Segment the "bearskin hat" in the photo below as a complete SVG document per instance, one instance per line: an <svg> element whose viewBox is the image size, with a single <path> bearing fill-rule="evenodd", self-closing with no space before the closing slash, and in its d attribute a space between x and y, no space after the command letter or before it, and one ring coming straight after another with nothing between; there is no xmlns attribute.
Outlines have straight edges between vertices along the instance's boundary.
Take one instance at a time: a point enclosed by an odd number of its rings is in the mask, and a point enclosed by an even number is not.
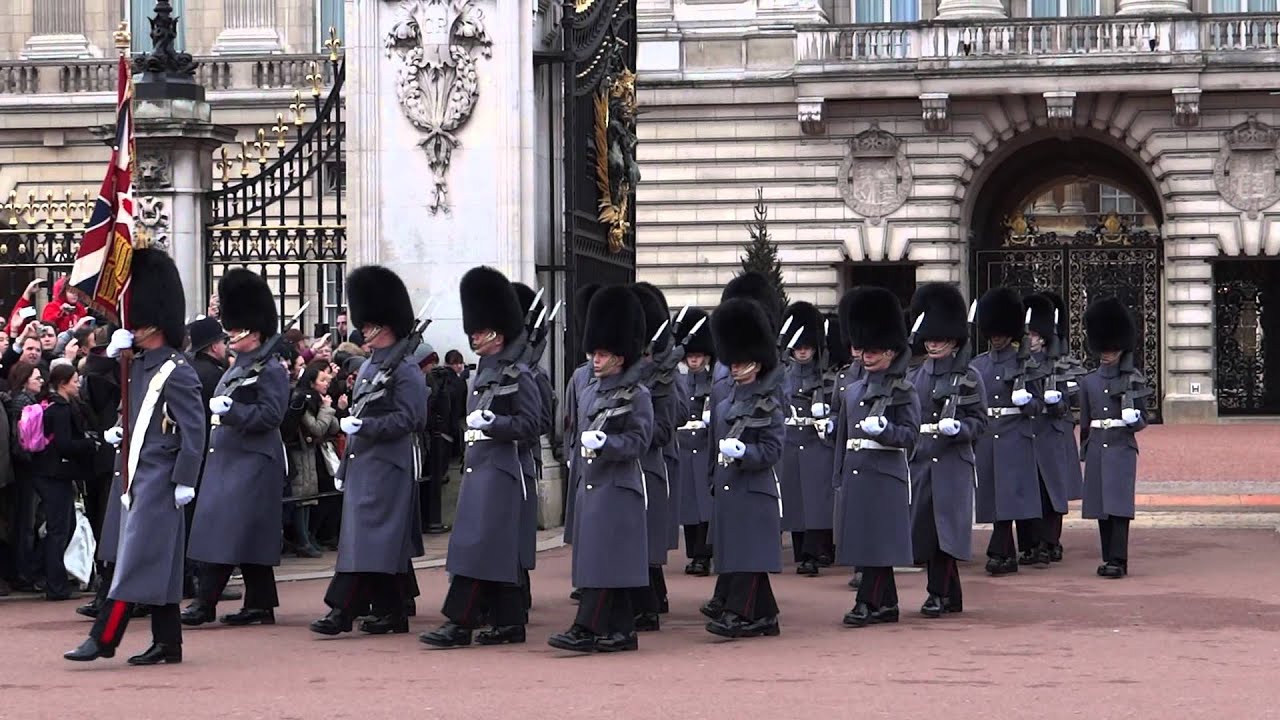
<svg viewBox="0 0 1280 720"><path fill-rule="evenodd" d="M800 336L794 347L809 347L817 351L824 341L824 316L813 304L803 301L796 301L789 306L783 319L783 326L787 326L787 319L791 318L791 323L787 328L785 336L781 339L783 343L789 343L792 337L797 331L801 331Z"/></svg>
<svg viewBox="0 0 1280 720"><path fill-rule="evenodd" d="M596 283L589 283L578 288L574 295L573 302L573 319L576 331L576 338L582 339L589 305L594 295L601 289L601 285Z"/></svg>
<svg viewBox="0 0 1280 720"><path fill-rule="evenodd" d="M1119 299L1112 297L1093 302L1084 312L1084 321L1087 342L1091 351L1098 353L1112 351L1131 351L1135 349L1137 340L1137 327L1131 312Z"/></svg>
<svg viewBox="0 0 1280 720"><path fill-rule="evenodd" d="M923 314L923 319L916 333L917 341L942 340L956 340L960 346L964 345L969 336L966 302L958 288L948 283L928 283L918 287L912 298L910 310L913 325Z"/></svg>
<svg viewBox="0 0 1280 720"><path fill-rule="evenodd" d="M645 342L654 337L666 322L667 326L657 338L653 345L653 353L660 353L666 350L670 343L671 333L669 308L664 295L659 289L648 283L641 282L633 284L632 288L641 304L645 319Z"/></svg>
<svg viewBox="0 0 1280 720"><path fill-rule="evenodd" d="M996 287L987 291L979 300L976 319L980 332L986 337L1005 336L1017 339L1024 335L1024 307L1021 299L1015 290L1005 287Z"/></svg>
<svg viewBox="0 0 1280 720"><path fill-rule="evenodd" d="M631 288L624 286L611 286L598 289L593 295L587 308L581 349L587 353L604 350L624 358L624 366L630 366L641 358L646 340L643 311L639 297Z"/></svg>
<svg viewBox="0 0 1280 720"><path fill-rule="evenodd" d="M902 352L907 350L907 333L904 314L901 304L893 293L881 287L864 287L846 294L840 305L841 324L846 327L850 345L862 349L898 350Z"/></svg>
<svg viewBox="0 0 1280 720"><path fill-rule="evenodd" d="M737 276L729 281L722 292L721 303L733 298L747 298L758 302L764 310L772 330L776 333L781 325L779 301L776 291L770 280L758 272L748 271Z"/></svg>
<svg viewBox="0 0 1280 720"><path fill-rule="evenodd" d="M826 328L826 339L829 365L833 367L842 367L852 362L852 357L849 344L844 336L838 316L833 313L829 313L825 316Z"/></svg>
<svg viewBox="0 0 1280 720"><path fill-rule="evenodd" d="M468 334L489 330L502 334L509 342L519 338L523 331L524 322L519 299L513 286L502 273L492 267L478 266L468 271L461 280L460 291L464 331Z"/></svg>
<svg viewBox="0 0 1280 720"><path fill-rule="evenodd" d="M415 323L414 310L407 289L402 280L394 271L380 265L367 265L355 269L348 276L346 282L347 301L351 325L360 330L365 324L386 327L398 338L407 337L413 330Z"/></svg>
<svg viewBox="0 0 1280 720"><path fill-rule="evenodd" d="M133 250L130 286L126 317L122 319L124 327L132 331L148 327L155 327L162 333L168 346L175 349L182 348L186 337L185 310L185 295L180 274L171 257L160 249L141 248Z"/></svg>
<svg viewBox="0 0 1280 720"><path fill-rule="evenodd" d="M1055 291L1046 290L1039 293L1051 301L1058 313L1057 336L1064 340L1068 340L1070 333L1070 322L1068 309L1062 296Z"/></svg>
<svg viewBox="0 0 1280 720"><path fill-rule="evenodd" d="M219 301L220 317L223 327L233 331L252 331L260 333L264 341L278 333L279 325L278 311L272 291L260 274L244 268L235 268L227 271L219 281L217 290Z"/></svg>
<svg viewBox="0 0 1280 720"><path fill-rule="evenodd" d="M710 324L710 315L700 308L690 307L684 313L683 318L679 318L675 325L674 338L676 342L683 342L691 329L701 320L705 318L706 320L693 336L689 338L685 346L685 354L700 353L715 357L715 349Z"/></svg>
<svg viewBox="0 0 1280 720"><path fill-rule="evenodd" d="M775 346L775 332L763 308L759 303L745 297L737 297L724 301L716 308L711 317L712 333L718 354L717 360L727 366L739 363L758 363L762 374L770 371L778 365L778 352Z"/></svg>
<svg viewBox="0 0 1280 720"><path fill-rule="evenodd" d="M1040 293L1034 293L1023 298L1024 307L1030 314L1028 329L1040 335L1047 344L1051 340L1057 336L1057 325L1055 321L1055 306L1051 299Z"/></svg>

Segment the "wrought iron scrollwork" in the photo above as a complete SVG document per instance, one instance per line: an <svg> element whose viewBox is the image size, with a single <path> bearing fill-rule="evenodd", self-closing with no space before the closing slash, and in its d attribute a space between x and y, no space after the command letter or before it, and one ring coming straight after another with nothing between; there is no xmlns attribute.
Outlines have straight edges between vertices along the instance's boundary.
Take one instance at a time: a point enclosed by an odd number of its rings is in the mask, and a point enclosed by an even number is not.
<svg viewBox="0 0 1280 720"><path fill-rule="evenodd" d="M1280 393L1268 386L1268 324L1268 289L1275 286L1280 277L1270 270L1270 261L1221 262L1216 264L1214 297L1216 348L1215 387L1220 414L1272 414L1280 410Z"/></svg>

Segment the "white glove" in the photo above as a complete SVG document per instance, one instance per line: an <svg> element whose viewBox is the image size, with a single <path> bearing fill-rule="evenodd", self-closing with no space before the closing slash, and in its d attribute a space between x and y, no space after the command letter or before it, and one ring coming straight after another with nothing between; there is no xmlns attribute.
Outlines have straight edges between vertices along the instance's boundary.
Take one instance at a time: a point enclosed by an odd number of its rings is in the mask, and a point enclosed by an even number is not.
<svg viewBox="0 0 1280 720"><path fill-rule="evenodd" d="M233 404L233 400L228 396L217 396L210 399L209 404L209 408L212 413L219 416L223 415L229 411Z"/></svg>
<svg viewBox="0 0 1280 720"><path fill-rule="evenodd" d="M334 478L334 484L335 490L339 492L343 492L344 488L344 483L342 479L338 478Z"/></svg>
<svg viewBox="0 0 1280 720"><path fill-rule="evenodd" d="M118 357L121 352L133 348L134 336L132 332L126 329L122 328L113 332L111 339L106 350L107 357L112 358Z"/></svg>
<svg viewBox="0 0 1280 720"><path fill-rule="evenodd" d="M1131 426L1136 424L1142 419L1141 411L1133 408L1126 408L1122 410L1122 419L1125 424Z"/></svg>
<svg viewBox="0 0 1280 720"><path fill-rule="evenodd" d="M188 504L193 501L196 495L196 491L194 487L182 485L176 485L174 490L175 506L180 508Z"/></svg>
<svg viewBox="0 0 1280 720"><path fill-rule="evenodd" d="M1061 392L1056 390L1047 390L1044 395L1044 402L1049 405L1056 405L1061 401L1063 396Z"/></svg>
<svg viewBox="0 0 1280 720"><path fill-rule="evenodd" d="M340 430L347 435L353 435L359 432L364 422L359 418L349 416L340 419Z"/></svg>
<svg viewBox="0 0 1280 720"><path fill-rule="evenodd" d="M132 499L130 494L125 494L120 497L122 507L126 510L130 509L132 503Z"/></svg>
<svg viewBox="0 0 1280 720"><path fill-rule="evenodd" d="M822 403L813 403L810 409L812 417L820 419L827 417L830 413L830 408L828 404Z"/></svg>
<svg viewBox="0 0 1280 720"><path fill-rule="evenodd" d="M598 430L590 430L582 432L580 439L584 447L590 450L598 450L603 447L607 439L607 435L603 432Z"/></svg>
<svg viewBox="0 0 1280 720"><path fill-rule="evenodd" d="M711 421L711 415L710 410L704 410L701 417L703 423L709 425L710 425Z"/></svg>
<svg viewBox="0 0 1280 720"><path fill-rule="evenodd" d="M1020 407L1024 406L1031 402L1032 396L1029 392L1023 389L1013 391L1011 398L1014 405Z"/></svg>
<svg viewBox="0 0 1280 720"><path fill-rule="evenodd" d="M118 426L107 429L103 435L104 440L113 446L118 446L122 443L124 436L124 432L122 428Z"/></svg>
<svg viewBox="0 0 1280 720"><path fill-rule="evenodd" d="M719 441L719 449L721 454L733 459L739 459L744 456L746 449L746 445L736 438L727 438Z"/></svg>
<svg viewBox="0 0 1280 720"><path fill-rule="evenodd" d="M941 433L949 437L958 435L961 429L961 423L953 418L945 418L939 421L938 426Z"/></svg>
<svg viewBox="0 0 1280 720"><path fill-rule="evenodd" d="M835 431L835 422L831 419L827 419L821 422L821 428L824 435L829 436L833 435Z"/></svg>
<svg viewBox="0 0 1280 720"><path fill-rule="evenodd" d="M487 428L494 422L495 416L491 411L485 410L477 410L472 412L468 415L466 420L469 428L480 430Z"/></svg>
<svg viewBox="0 0 1280 720"><path fill-rule="evenodd" d="M864 432L873 437L880 435L887 427L888 423L886 418L882 416L869 416L860 421L859 426Z"/></svg>

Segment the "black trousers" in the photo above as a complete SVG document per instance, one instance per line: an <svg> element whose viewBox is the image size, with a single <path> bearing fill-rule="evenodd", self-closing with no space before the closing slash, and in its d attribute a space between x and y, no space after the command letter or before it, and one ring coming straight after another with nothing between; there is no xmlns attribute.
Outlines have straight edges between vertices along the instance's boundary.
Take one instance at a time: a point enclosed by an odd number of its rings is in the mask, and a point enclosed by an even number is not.
<svg viewBox="0 0 1280 720"><path fill-rule="evenodd" d="M650 566L649 567L649 585L630 589L631 595L631 604L636 614L654 614L659 612L663 601L667 600L668 593L663 566Z"/></svg>
<svg viewBox="0 0 1280 720"><path fill-rule="evenodd" d="M98 569L99 577L99 581L94 601L100 609L105 608L108 601L108 594L113 580L115 565L114 561L107 563L100 563Z"/></svg>
<svg viewBox="0 0 1280 720"><path fill-rule="evenodd" d="M862 579L857 591L856 602L866 604L870 609L875 610L880 608L897 606L899 602L894 571L892 567L875 567L859 566L858 570L862 573Z"/></svg>
<svg viewBox="0 0 1280 720"><path fill-rule="evenodd" d="M426 462L427 470L427 478L420 486L420 506L424 528L430 529L442 526L442 490L452 454L451 444L441 436L433 434L430 443L430 448Z"/></svg>
<svg viewBox="0 0 1280 720"><path fill-rule="evenodd" d="M1017 545L1015 544L1013 524L1013 520L999 520L994 522L986 554L989 558L998 559L1017 557Z"/></svg>
<svg viewBox="0 0 1280 720"><path fill-rule="evenodd" d="M269 610L279 606L279 601L273 567L264 565L240 564L241 572L244 582L243 608ZM198 570L198 597L201 603L209 607L215 607L231 577L236 566L211 563L200 563Z"/></svg>
<svg viewBox="0 0 1280 720"><path fill-rule="evenodd" d="M1060 545L1064 513L1060 514L1054 509L1053 504L1043 477L1040 477L1041 506L1042 510L1040 530L1041 532L1040 541L1050 547Z"/></svg>
<svg viewBox="0 0 1280 720"><path fill-rule="evenodd" d="M1098 521L1103 563L1113 563L1127 568L1127 564L1130 518L1112 516Z"/></svg>
<svg viewBox="0 0 1280 720"><path fill-rule="evenodd" d="M620 633L629 635L635 632L635 618L636 612L632 604L633 588L583 588L574 623L600 636Z"/></svg>
<svg viewBox="0 0 1280 720"><path fill-rule="evenodd" d="M735 572L719 574L712 598L720 601L726 611L731 612L749 621L778 616L779 610L771 585L769 574L765 572Z"/></svg>
<svg viewBox="0 0 1280 720"><path fill-rule="evenodd" d="M42 543L43 565L47 595L68 595L71 589L63 558L66 549L69 544L75 520L75 485L71 480L37 477L34 481L34 489L43 506L47 534Z"/></svg>
<svg viewBox="0 0 1280 720"><path fill-rule="evenodd" d="M190 596L199 597L201 593L199 585L200 563L189 558L184 554L184 597ZM189 546L189 538L193 524L195 509L198 500L194 500L183 507L185 522L184 548Z"/></svg>
<svg viewBox="0 0 1280 720"><path fill-rule="evenodd" d="M527 616L524 606L523 588L517 584L489 581L455 575L452 579L441 613L450 621L465 628L474 629L487 622L495 626L526 625Z"/></svg>
<svg viewBox="0 0 1280 720"><path fill-rule="evenodd" d="M927 592L931 595L949 599L954 607L962 605L962 592L957 559L937 548L927 563Z"/></svg>
<svg viewBox="0 0 1280 720"><path fill-rule="evenodd" d="M801 555L801 560L816 561L820 558L831 559L834 555L833 529L810 529L804 531Z"/></svg>
<svg viewBox="0 0 1280 720"><path fill-rule="evenodd" d="M803 560L802 552L806 533L802 531L794 531L790 533L791 537L793 552L793 560L798 563Z"/></svg>
<svg viewBox="0 0 1280 720"><path fill-rule="evenodd" d="M699 524L683 525L684 531L686 555L689 559L698 559L709 560L712 556L712 549L709 543L709 523L704 522Z"/></svg>
<svg viewBox="0 0 1280 720"><path fill-rule="evenodd" d="M118 647L125 633L134 609L134 604L112 599L108 599L101 609L90 631L90 636L101 644L113 649ZM174 603L160 606L153 606L150 615L151 626L154 643L169 645L180 645L182 641L179 604Z"/></svg>
<svg viewBox="0 0 1280 720"><path fill-rule="evenodd" d="M324 598L326 605L350 618L362 615L366 609L372 607L374 614L380 616L399 616L405 613L404 589L405 585L401 575L396 574L360 572L356 573L339 572L333 576Z"/></svg>

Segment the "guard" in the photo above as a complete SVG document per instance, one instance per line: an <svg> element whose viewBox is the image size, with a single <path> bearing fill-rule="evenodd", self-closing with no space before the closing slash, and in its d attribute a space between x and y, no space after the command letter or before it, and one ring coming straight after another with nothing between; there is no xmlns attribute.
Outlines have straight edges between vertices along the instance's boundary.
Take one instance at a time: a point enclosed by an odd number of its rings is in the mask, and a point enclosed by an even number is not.
<svg viewBox="0 0 1280 720"><path fill-rule="evenodd" d="M1039 532L1034 538L1019 525L1020 564L1048 567L1052 561L1053 549L1060 546L1062 520L1065 514L1073 480L1079 474L1079 455L1067 455L1063 435L1074 430L1069 396L1065 391L1066 378L1054 375L1059 353L1057 334L1057 310L1051 299L1040 292L1024 297L1023 302L1029 319L1027 333L1032 358L1037 365L1034 375L1041 379L1036 385L1040 392L1032 406L1033 446L1036 460L1041 508L1040 523L1026 523L1025 528L1037 527Z"/></svg>
<svg viewBox="0 0 1280 720"><path fill-rule="evenodd" d="M958 563L971 558L975 471L974 441L982 434L987 419L979 375L969 367L969 329L964 299L955 285L931 282L918 288L912 300L912 315L922 319L915 337L922 342L927 358L910 377L921 409L920 432L910 467L912 490L912 546L915 563L926 565L928 597L919 612L932 619L964 610Z"/></svg>
<svg viewBox="0 0 1280 720"><path fill-rule="evenodd" d="M826 318L809 302L799 301L789 306L784 326L790 321L788 330L796 340L791 348L784 381L786 440L778 474L782 491L783 511L783 530L791 533L797 575L819 576L820 561L831 563L832 490L830 480L834 460L833 439L828 439L824 429L831 409L824 392L825 374ZM815 537L809 537L807 529L814 526Z"/></svg>
<svg viewBox="0 0 1280 720"><path fill-rule="evenodd" d="M580 477L577 494L572 562L572 583L582 591L575 622L568 631L550 636L548 644L558 649L580 652L618 652L638 649L633 601L636 588L648 590L650 573L645 477L639 460L652 446L653 411L648 389L637 372L645 341L645 320L639 299L630 288L615 286L598 291L590 303L581 347L592 350L592 380L582 386L573 404L578 410Z"/></svg>
<svg viewBox="0 0 1280 720"><path fill-rule="evenodd" d="M335 488L344 493L336 572L324 597L331 612L309 625L312 632L329 636L351 631L356 617L372 606L373 617L362 622L359 629L368 634L408 633L407 596L411 586L403 576L414 557L422 555L416 438L427 426L429 393L419 368L408 358L420 341L421 326L415 327L414 310L404 283L392 270L376 265L357 268L347 277L346 292L350 317L372 351L354 380L349 414L339 422L347 438L345 453L335 477Z"/></svg>
<svg viewBox="0 0 1280 720"><path fill-rule="evenodd" d="M576 400L582 389L592 378L592 355L584 352L587 360L575 368L563 395L563 455L568 471L564 524L564 543L572 546L579 464L577 443L580 435L576 427L577 415ZM589 303L601 286L592 282L579 288L573 297L573 322L580 349L582 348L583 334ZM580 590L574 589L569 596L573 600L579 600Z"/></svg>
<svg viewBox="0 0 1280 720"><path fill-rule="evenodd" d="M243 609L219 619L227 625L275 624L274 608L279 604L273 568L281 563L282 491L287 473L280 427L287 409L290 390L289 376L278 359L279 343L270 342L278 333L277 301L262 276L250 270L239 268L227 271L218 284L221 318L228 332L230 349L235 353L233 364L223 375L208 405L212 417L209 448L200 485L202 495L195 511L187 556L198 565L197 598L182 612L183 625L197 626L214 621L217 602L236 566L240 566L245 585Z"/></svg>
<svg viewBox="0 0 1280 720"><path fill-rule="evenodd" d="M840 533L837 537L837 562L856 567L862 574L854 607L842 620L849 627L898 622L900 609L893 567L912 564L910 509L911 493L908 460L915 447L920 423L920 404L907 375L910 352L902 309L895 295L880 287L865 287L846 294L839 304L841 324L848 334L850 346L860 349L867 376L848 386L841 401L839 414L833 423L837 449L834 476L840 484Z"/></svg>
<svg viewBox="0 0 1280 720"><path fill-rule="evenodd" d="M699 308L689 308L676 323L675 340L685 347L684 364L686 371L684 390L685 404L684 423L677 428L677 440L680 457L678 469L679 519L684 531L686 556L690 560L685 569L686 574L703 577L710 575L713 551L709 539L709 525L713 511L708 458L711 451L709 435L710 399L715 354L708 314Z"/></svg>
<svg viewBox="0 0 1280 720"><path fill-rule="evenodd" d="M472 351L481 357L468 402L465 467L446 567L452 579L441 613L448 619L440 628L420 635L422 643L446 649L471 644L473 631L487 620L493 627L477 634L477 644L490 645L525 642L527 620L520 583L520 519L527 493L517 443L536 435L543 416L538 387L531 370L521 361L525 352L523 316L516 293L505 276L490 267L477 267L465 273L460 286L464 330L468 333Z"/></svg>
<svg viewBox="0 0 1280 720"><path fill-rule="evenodd" d="M1079 381L1087 372L1080 360L1071 354L1069 311L1062 297L1051 290L1040 293L1054 304L1056 323L1056 337L1046 344L1046 356L1052 367L1045 381L1045 396L1055 389L1062 397L1057 407L1050 407L1051 425L1054 437L1060 446L1056 454L1060 464L1057 470L1064 485L1067 501L1080 500L1083 496L1083 480L1080 460L1081 456L1075 429L1077 424L1075 412L1079 406ZM1050 548L1050 562L1060 562L1064 556L1061 538L1062 516L1057 516L1053 530L1054 543Z"/></svg>
<svg viewBox="0 0 1280 720"><path fill-rule="evenodd" d="M1085 465L1084 478L1083 518L1098 520L1103 563L1097 569L1097 574L1103 578L1118 579L1127 576L1129 525L1135 514L1135 491L1139 450L1135 434L1147 426L1143 410L1152 391L1142 375L1133 365L1133 354L1137 344L1137 326L1127 307L1115 297L1093 302L1084 315L1087 342L1091 351L1099 355L1099 367L1081 380L1080 406L1081 442Z"/></svg>
<svg viewBox="0 0 1280 720"><path fill-rule="evenodd" d="M131 666L182 662L182 640L179 603L182 597L185 524L183 506L192 501L205 448L205 418L198 375L177 348L183 346L185 298L181 278L170 256L159 250L143 248L133 252L129 302L123 317L123 328L115 331L105 353L112 358L136 347L142 352L129 362L127 438L123 427L111 428L103 437L117 447L116 472L121 475L120 522L115 568L107 598L99 612L88 639L63 657L74 662L114 657L136 605L150 605L153 642L145 652L129 659Z"/></svg>
<svg viewBox="0 0 1280 720"><path fill-rule="evenodd" d="M520 550L521 570L520 583L523 589L525 610L532 607L530 572L536 568L536 550L538 525L540 480L542 476L541 436L552 432L555 398L554 390L549 376L540 363L541 358L525 357L538 387L541 412L537 435L524 439L519 445L527 489L521 515L521 546ZM541 312L542 322L546 322L546 306L532 289L522 283L513 283L525 321L527 342L532 346L536 323Z"/></svg>

